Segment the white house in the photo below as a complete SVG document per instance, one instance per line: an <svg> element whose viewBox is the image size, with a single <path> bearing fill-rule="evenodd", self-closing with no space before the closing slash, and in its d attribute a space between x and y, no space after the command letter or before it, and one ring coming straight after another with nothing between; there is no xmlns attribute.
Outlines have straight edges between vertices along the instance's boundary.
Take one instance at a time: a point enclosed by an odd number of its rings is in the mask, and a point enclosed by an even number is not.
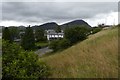
<svg viewBox="0 0 120 80"><path fill-rule="evenodd" d="M56 33L55 30L47 30L47 39L50 40L61 38L65 37L64 36L64 34L62 30L61 33Z"/></svg>

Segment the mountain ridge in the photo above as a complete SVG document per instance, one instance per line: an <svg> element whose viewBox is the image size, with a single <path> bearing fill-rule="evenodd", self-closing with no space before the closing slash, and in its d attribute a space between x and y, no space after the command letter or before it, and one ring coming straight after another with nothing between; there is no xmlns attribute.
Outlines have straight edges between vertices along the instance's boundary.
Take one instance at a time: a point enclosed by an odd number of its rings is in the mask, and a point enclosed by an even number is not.
<svg viewBox="0 0 120 80"><path fill-rule="evenodd" d="M69 22L68 22L61 25L59 25L55 22L51 22L45 23L41 25L31 26L34 28L40 28L46 30L51 29L55 29L59 26L62 28L60 29L64 29L68 27L72 27L77 26L82 27L83 26L89 28L91 27L88 23L83 20L74 20Z"/></svg>
<svg viewBox="0 0 120 80"><path fill-rule="evenodd" d="M91 27L86 21L82 20L74 20L69 22L68 22L61 25L61 28L70 27L78 26L82 26L90 28Z"/></svg>

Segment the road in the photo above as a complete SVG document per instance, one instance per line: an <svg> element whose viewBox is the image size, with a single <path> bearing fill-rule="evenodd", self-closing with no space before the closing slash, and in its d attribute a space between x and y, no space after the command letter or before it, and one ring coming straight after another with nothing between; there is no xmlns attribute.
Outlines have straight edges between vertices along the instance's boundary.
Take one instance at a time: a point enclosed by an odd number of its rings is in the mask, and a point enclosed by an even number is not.
<svg viewBox="0 0 120 80"><path fill-rule="evenodd" d="M40 56L41 56L46 53L48 52L52 52L54 50L47 48L49 47L44 47L46 48L42 48L36 51L35 53L39 55Z"/></svg>

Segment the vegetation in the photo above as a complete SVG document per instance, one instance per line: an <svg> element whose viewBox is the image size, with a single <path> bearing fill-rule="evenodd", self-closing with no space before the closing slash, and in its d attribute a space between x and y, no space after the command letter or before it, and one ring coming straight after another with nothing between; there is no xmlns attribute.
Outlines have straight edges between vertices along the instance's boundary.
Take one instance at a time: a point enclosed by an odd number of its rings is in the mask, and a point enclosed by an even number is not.
<svg viewBox="0 0 120 80"><path fill-rule="evenodd" d="M52 48L54 52L60 49L59 48L58 46L60 46L58 44L60 40L54 40L50 42L49 47L51 50Z"/></svg>
<svg viewBox="0 0 120 80"><path fill-rule="evenodd" d="M85 27L73 27L71 28L66 28L64 32L64 37L65 35L64 39L60 39L54 40L50 42L49 48L53 49L54 53L56 51L58 51L68 48L70 46L71 46L79 41L85 40L86 39L88 35L86 34L90 33L90 29Z"/></svg>
<svg viewBox="0 0 120 80"><path fill-rule="evenodd" d="M102 30L102 28L100 27L93 27L92 32L92 34L94 34Z"/></svg>
<svg viewBox="0 0 120 80"><path fill-rule="evenodd" d="M36 48L40 48L48 46L48 42L47 41L45 42L37 42L34 44L38 47Z"/></svg>
<svg viewBox="0 0 120 80"><path fill-rule="evenodd" d="M19 46L17 44L13 43L12 44L7 42L8 41L3 41L2 46L2 77L3 79L8 78L12 79L17 78L44 78L48 77L51 73L50 72L50 68L43 62L39 60L37 59L39 59L38 55L34 54L33 52L29 52L25 51Z"/></svg>
<svg viewBox="0 0 120 80"><path fill-rule="evenodd" d="M19 27L12 26L10 27L9 28L11 35L11 36L13 40L17 38L20 38L19 33L20 32L18 28Z"/></svg>
<svg viewBox="0 0 120 80"><path fill-rule="evenodd" d="M39 29L35 30L35 38L37 42L46 41L47 40L45 36L44 35L44 30L42 29Z"/></svg>
<svg viewBox="0 0 120 80"><path fill-rule="evenodd" d="M70 41L64 38L65 39L60 40L58 44L58 47L61 49L65 49L69 47L70 45Z"/></svg>
<svg viewBox="0 0 120 80"><path fill-rule="evenodd" d="M0 48L2 45L2 39L0 39Z"/></svg>
<svg viewBox="0 0 120 80"><path fill-rule="evenodd" d="M33 50L35 47L35 40L32 28L30 26L26 28L25 33L22 38L21 42L21 46L26 50Z"/></svg>
<svg viewBox="0 0 120 80"><path fill-rule="evenodd" d="M1 52L0 55L0 68L2 68L2 54ZM0 39L0 51L2 52L2 39ZM0 78L2 78L2 70L0 70Z"/></svg>
<svg viewBox="0 0 120 80"><path fill-rule="evenodd" d="M3 33L3 41L2 50L3 55L2 59L3 71L3 78L45 78L51 76L49 77L56 78L111 78L117 78L118 76L118 62L117 58L118 54L118 45L117 47L118 41L118 28L116 27L101 31L103 29L101 28L92 28L92 33L93 35L88 36L90 33L90 29L85 27L76 27L68 28L64 31L65 33L65 38L63 39L59 39L51 41L49 47L54 50L54 55L49 56L45 57L42 58L42 62L41 60L37 55L30 51L28 53L27 50L33 50L36 46L41 48L42 47L48 46L48 42L47 42L45 37L44 36L44 32L42 29L36 30L35 34L34 36L33 31L31 27L27 27L25 31L25 33L22 38L21 45L22 47L16 44L13 41L14 38L18 36L18 31L16 31L17 29L13 27L14 28L8 29L9 28L4 28ZM52 72L54 74L50 76L51 73L50 67L54 70ZM58 26L57 32L59 32L60 28ZM57 52L55 53L55 51L59 51L59 50L62 52ZM35 44L35 37L37 41ZM13 43L11 43L9 42L13 42ZM56 54L56 53L58 53L60 54ZM48 63L46 64L44 62ZM51 66L49 67L50 66L46 66L49 65Z"/></svg>
<svg viewBox="0 0 120 80"><path fill-rule="evenodd" d="M79 41L85 40L87 37L87 33L89 33L89 32L88 28L84 27L72 27L74 28L69 28L65 29L64 34L65 38L69 40L71 44L74 44L78 42Z"/></svg>
<svg viewBox="0 0 120 80"><path fill-rule="evenodd" d="M61 27L59 26L58 25L55 31L58 33L62 32L61 31Z"/></svg>
<svg viewBox="0 0 120 80"><path fill-rule="evenodd" d="M7 40L10 42L13 42L12 36L8 28L9 27L5 27L3 30L2 37L2 39Z"/></svg>
<svg viewBox="0 0 120 80"><path fill-rule="evenodd" d="M0 28L0 33L2 33L2 28Z"/></svg>
<svg viewBox="0 0 120 80"><path fill-rule="evenodd" d="M52 48L54 52L57 51L63 50L69 47L70 46L70 42L66 39L57 39L59 40L54 40L50 42L49 47L51 50Z"/></svg>
<svg viewBox="0 0 120 80"><path fill-rule="evenodd" d="M44 61L53 68L52 69L53 75L50 76L50 78L117 78L118 76L118 28L110 28L107 30L103 30L93 35L91 35L85 40L84 41L77 44L61 52L58 53L60 54L55 54L50 56L44 57L41 59Z"/></svg>

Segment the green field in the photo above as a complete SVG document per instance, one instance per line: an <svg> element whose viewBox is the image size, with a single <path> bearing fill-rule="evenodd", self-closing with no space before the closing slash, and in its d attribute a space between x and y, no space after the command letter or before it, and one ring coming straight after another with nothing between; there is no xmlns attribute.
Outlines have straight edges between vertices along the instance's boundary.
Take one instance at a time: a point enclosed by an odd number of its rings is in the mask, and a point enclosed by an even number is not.
<svg viewBox="0 0 120 80"><path fill-rule="evenodd" d="M0 39L0 46L2 46L2 39Z"/></svg>
<svg viewBox="0 0 120 80"><path fill-rule="evenodd" d="M1 52L2 48L2 39L0 39L0 68L2 68L2 52L1 54L2 50ZM0 69L0 78L2 78L2 71Z"/></svg>
<svg viewBox="0 0 120 80"><path fill-rule="evenodd" d="M37 46L45 47L48 46L48 42L38 42L34 44Z"/></svg>
<svg viewBox="0 0 120 80"><path fill-rule="evenodd" d="M61 52L57 53L56 54L45 57L42 58L42 60L46 62L52 69L52 73L54 74L49 77L56 78L117 78L118 76L118 29L116 28L111 28L107 30L103 30L93 35L90 35L88 39L84 40L84 41L77 44Z"/></svg>

